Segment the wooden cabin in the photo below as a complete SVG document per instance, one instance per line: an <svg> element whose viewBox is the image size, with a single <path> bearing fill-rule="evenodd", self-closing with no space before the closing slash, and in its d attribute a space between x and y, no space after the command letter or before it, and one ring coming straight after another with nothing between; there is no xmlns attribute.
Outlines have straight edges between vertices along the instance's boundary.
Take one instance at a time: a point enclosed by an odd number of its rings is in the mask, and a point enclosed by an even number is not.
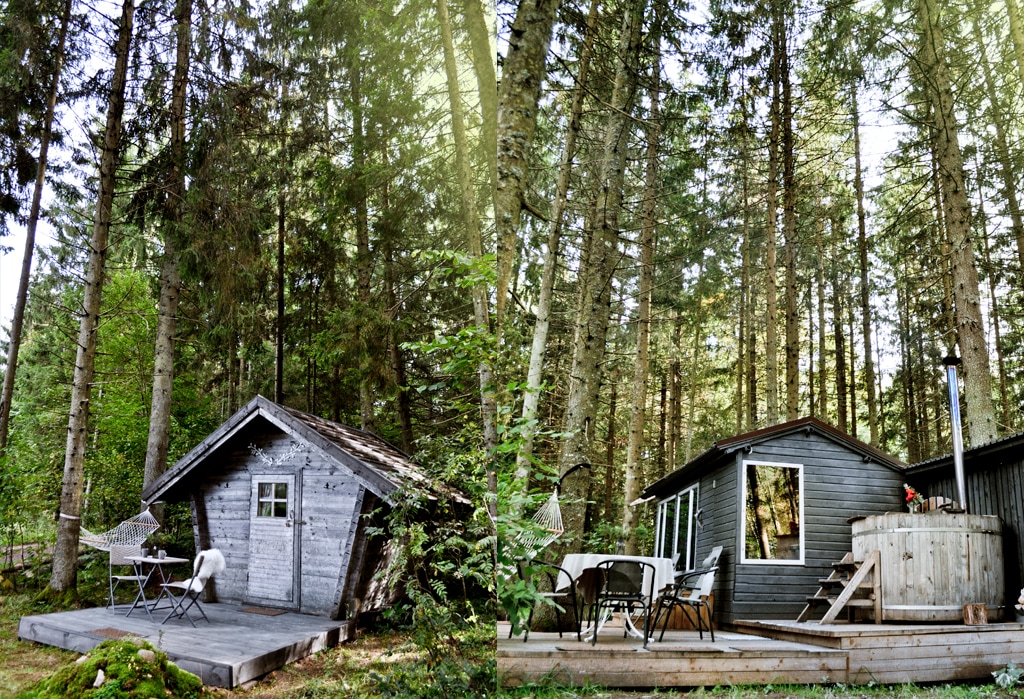
<svg viewBox="0 0 1024 699"><path fill-rule="evenodd" d="M832 572L832 565L852 550L851 518L900 510L903 505L904 463L814 418L804 418L721 440L680 468L645 488L641 496L656 505L655 556L681 555L678 566L694 567L717 544L724 547L714 591L715 621L727 625L737 620L795 620L818 587L818 580Z"/></svg>
<svg viewBox="0 0 1024 699"><path fill-rule="evenodd" d="M336 619L352 618L357 612L383 607L389 600L387 591L371 578L385 563L389 550L386 538L368 536L367 527L382 525L389 498L400 486L430 485L419 466L400 451L375 435L279 405L259 396L238 411L141 494L145 503L191 501L196 549L219 548L224 554L228 568L211 582L216 600L296 611Z"/></svg>
<svg viewBox="0 0 1024 699"><path fill-rule="evenodd" d="M1003 568L1006 608L1010 613L1024 584L1024 433L1020 433L963 451L966 503L960 503L972 514L998 516L1002 522ZM908 482L928 498L939 497L958 501L952 454L909 465L906 470Z"/></svg>

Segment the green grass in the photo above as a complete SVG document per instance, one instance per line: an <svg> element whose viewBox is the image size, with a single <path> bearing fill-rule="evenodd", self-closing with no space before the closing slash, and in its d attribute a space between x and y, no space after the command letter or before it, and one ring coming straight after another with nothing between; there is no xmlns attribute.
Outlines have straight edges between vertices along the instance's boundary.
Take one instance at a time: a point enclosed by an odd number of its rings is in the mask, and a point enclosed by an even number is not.
<svg viewBox="0 0 1024 699"><path fill-rule="evenodd" d="M33 608L30 598L25 593L0 593L0 664L0 696L9 697L33 683L45 678L58 666L69 664L77 658L78 654L23 641L17 640L17 628L20 617L25 614L38 613L45 610Z"/></svg>

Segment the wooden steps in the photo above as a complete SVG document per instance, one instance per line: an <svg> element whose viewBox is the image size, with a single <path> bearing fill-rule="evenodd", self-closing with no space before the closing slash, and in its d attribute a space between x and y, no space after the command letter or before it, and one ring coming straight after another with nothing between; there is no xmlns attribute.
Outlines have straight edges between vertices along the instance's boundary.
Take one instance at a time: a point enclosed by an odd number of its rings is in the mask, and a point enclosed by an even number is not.
<svg viewBox="0 0 1024 699"><path fill-rule="evenodd" d="M843 560L833 564L833 570L829 577L819 580L819 588L815 595L807 598L807 604L796 620L800 622L809 621L813 610L827 606L827 610L821 619L821 623L834 623L842 611L846 608L850 622L855 620L855 609L871 609L876 624L882 623L882 605L880 579L880 555L878 551L874 551L862 562L855 561L852 553L847 553Z"/></svg>

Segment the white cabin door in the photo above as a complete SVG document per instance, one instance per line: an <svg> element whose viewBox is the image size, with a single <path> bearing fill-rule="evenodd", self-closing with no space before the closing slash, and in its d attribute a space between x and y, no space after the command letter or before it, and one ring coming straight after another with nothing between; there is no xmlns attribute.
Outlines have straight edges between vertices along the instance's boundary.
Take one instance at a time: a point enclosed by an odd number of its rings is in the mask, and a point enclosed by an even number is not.
<svg viewBox="0 0 1024 699"><path fill-rule="evenodd" d="M294 591L298 586L294 561L296 533L299 528L295 526L296 502L296 486L294 474L253 475L250 504L248 553L249 557L247 595L250 601L285 607L295 606L297 602Z"/></svg>

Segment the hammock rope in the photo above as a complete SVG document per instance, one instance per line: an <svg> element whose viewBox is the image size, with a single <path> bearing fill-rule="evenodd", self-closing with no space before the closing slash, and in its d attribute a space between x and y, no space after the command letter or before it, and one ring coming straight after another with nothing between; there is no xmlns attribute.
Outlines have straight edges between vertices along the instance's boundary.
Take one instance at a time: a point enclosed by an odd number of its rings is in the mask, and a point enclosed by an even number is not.
<svg viewBox="0 0 1024 699"><path fill-rule="evenodd" d="M532 521L537 527L537 531L521 531L516 537L517 544L534 555L558 539L565 532L558 499L559 490L556 488L533 516Z"/></svg>
<svg viewBox="0 0 1024 699"><path fill-rule="evenodd" d="M104 551L109 551L111 546L139 546L160 527L159 523L147 509L143 512L138 514L122 522L110 530L100 533L93 533L81 527L79 541L94 548Z"/></svg>
<svg viewBox="0 0 1024 699"><path fill-rule="evenodd" d="M581 468L590 468L589 463L581 463L570 468L559 478L552 493L533 516L532 521L536 526L536 531L521 531L515 538L516 543L528 552L528 558L533 558L541 551L559 538L565 532L559 502L559 498L563 480L573 472Z"/></svg>

